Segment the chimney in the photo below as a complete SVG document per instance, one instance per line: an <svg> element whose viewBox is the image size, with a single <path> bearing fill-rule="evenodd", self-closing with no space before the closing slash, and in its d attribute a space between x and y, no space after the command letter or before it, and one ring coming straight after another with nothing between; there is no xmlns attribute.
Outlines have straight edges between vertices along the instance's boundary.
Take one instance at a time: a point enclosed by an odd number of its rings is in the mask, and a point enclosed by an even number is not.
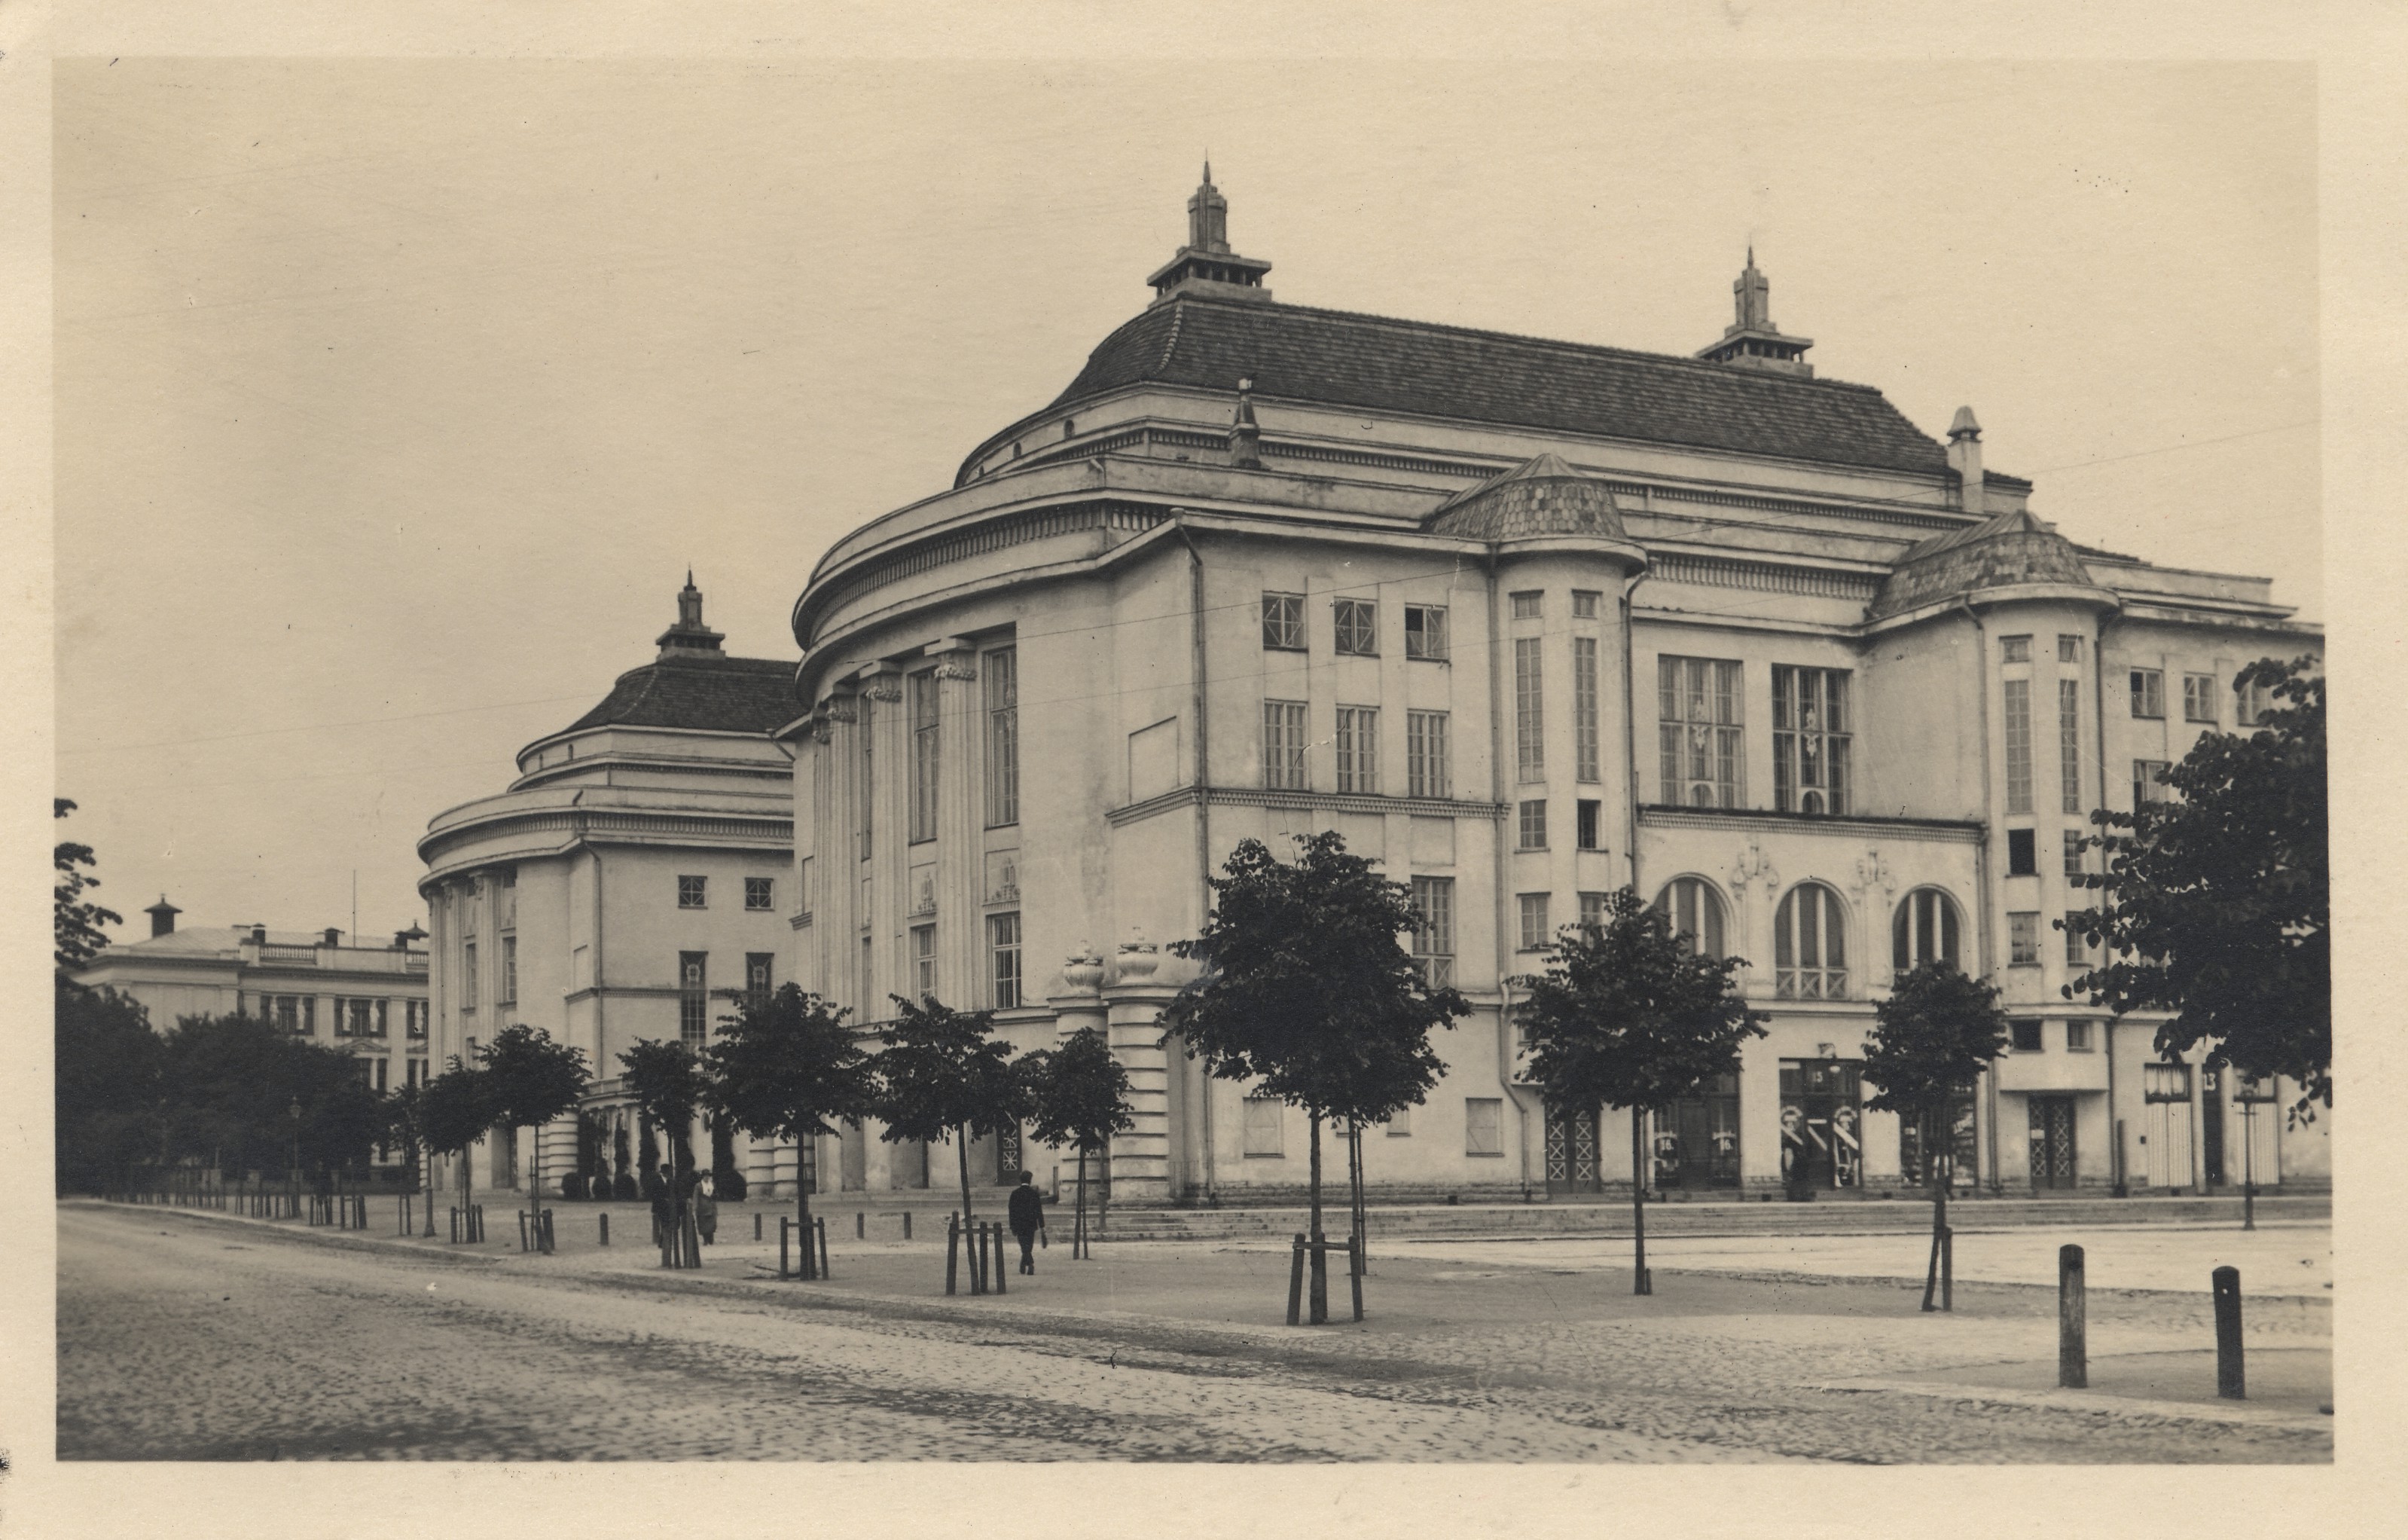
<svg viewBox="0 0 2408 1540"><path fill-rule="evenodd" d="M1985 513L1982 452L1980 444L1981 430L1971 406L1958 408L1949 428L1948 463L1957 477L1958 505L1966 511L1977 514Z"/></svg>
<svg viewBox="0 0 2408 1540"><path fill-rule="evenodd" d="M151 920L151 937L156 938L173 933L176 928L175 917L181 911L167 901L163 893L158 902L146 910Z"/></svg>
<svg viewBox="0 0 2408 1540"><path fill-rule="evenodd" d="M330 947L338 946L341 943L342 932L339 928L325 928L322 933L322 945Z"/></svg>
<svg viewBox="0 0 2408 1540"><path fill-rule="evenodd" d="M251 940L256 944L265 944L266 941L266 929L264 924L255 923L251 928Z"/></svg>

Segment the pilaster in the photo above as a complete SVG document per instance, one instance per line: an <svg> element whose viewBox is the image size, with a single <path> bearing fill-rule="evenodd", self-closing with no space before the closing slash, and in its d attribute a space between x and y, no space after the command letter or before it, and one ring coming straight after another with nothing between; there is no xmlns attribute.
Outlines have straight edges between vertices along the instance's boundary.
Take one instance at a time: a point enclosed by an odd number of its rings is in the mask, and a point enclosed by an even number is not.
<svg viewBox="0 0 2408 1540"><path fill-rule="evenodd" d="M949 638L926 649L936 662L939 724L936 870L939 997L961 1009L979 1009L990 1003L981 964L985 954L980 905L984 894L978 800L981 770L978 740L977 655L972 642Z"/></svg>
<svg viewBox="0 0 2408 1540"><path fill-rule="evenodd" d="M1128 1073L1134 1128L1113 1138L1111 1153L1114 1202L1160 1204L1170 1201L1172 1168L1172 1129L1168 1054L1161 1040L1160 1012L1178 995L1176 986L1154 982L1160 957L1154 944L1139 936L1120 945L1115 961L1116 981L1101 990L1109 1019L1108 1037L1112 1051Z"/></svg>

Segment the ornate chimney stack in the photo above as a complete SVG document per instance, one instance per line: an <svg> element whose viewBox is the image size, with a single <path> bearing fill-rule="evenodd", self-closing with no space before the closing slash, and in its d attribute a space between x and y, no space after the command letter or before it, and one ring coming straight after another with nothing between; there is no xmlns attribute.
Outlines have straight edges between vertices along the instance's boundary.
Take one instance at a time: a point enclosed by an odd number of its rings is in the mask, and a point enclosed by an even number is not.
<svg viewBox="0 0 2408 1540"><path fill-rule="evenodd" d="M659 659L666 660L672 657L720 656L723 635L708 628L703 622L703 597L694 582L690 568L683 589L678 595L678 622L656 639Z"/></svg>
<svg viewBox="0 0 2408 1540"><path fill-rule="evenodd" d="M1752 246L1748 247L1745 268L1733 283L1735 323L1727 328L1723 338L1694 354L1701 360L1756 370L1811 378L1814 368L1803 361L1803 354L1813 344L1811 339L1783 335L1770 320L1769 310L1769 281L1754 263Z"/></svg>
<svg viewBox="0 0 2408 1540"><path fill-rule="evenodd" d="M150 935L154 938L173 933L176 928L176 917L181 911L169 903L163 893L158 902L144 911L150 916L151 924Z"/></svg>
<svg viewBox="0 0 2408 1540"><path fill-rule="evenodd" d="M1971 406L1963 406L1956 410L1948 432L1947 462L1957 476L1958 506L1966 511L1978 514L1986 512L1982 450L1980 440L1981 429Z"/></svg>

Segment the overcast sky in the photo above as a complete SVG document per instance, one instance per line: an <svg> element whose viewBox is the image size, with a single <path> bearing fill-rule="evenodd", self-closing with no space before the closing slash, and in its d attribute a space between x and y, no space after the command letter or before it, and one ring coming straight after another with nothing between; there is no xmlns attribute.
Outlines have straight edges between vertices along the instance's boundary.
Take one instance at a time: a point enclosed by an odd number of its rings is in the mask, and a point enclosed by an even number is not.
<svg viewBox="0 0 2408 1540"><path fill-rule="evenodd" d="M1184 235L1184 202L1209 149L1239 251L1268 259L1281 299L1684 354L1720 335L1743 248L1753 240L1781 327L1813 338L1821 375L1878 385L1928 433L1973 404L1992 468L2035 479L2034 509L2076 540L2180 566L2272 574L2277 600L2320 614L2314 78L2305 66L1818 65L739 65L142 61L62 61L55 75L58 779L131 940L162 889L198 925L344 926L380 936L421 917L414 843L435 812L505 788L516 747L573 719L650 654L689 563L732 652L793 658L787 614L817 555L858 522L940 489L978 439L1059 392Z"/></svg>

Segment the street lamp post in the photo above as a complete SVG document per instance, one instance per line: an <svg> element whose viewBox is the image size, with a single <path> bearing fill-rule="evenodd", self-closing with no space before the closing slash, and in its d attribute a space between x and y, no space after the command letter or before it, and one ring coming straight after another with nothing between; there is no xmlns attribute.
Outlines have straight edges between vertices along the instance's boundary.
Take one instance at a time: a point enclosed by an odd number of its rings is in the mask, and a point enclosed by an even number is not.
<svg viewBox="0 0 2408 1540"><path fill-rule="evenodd" d="M298 1180L300 1165L300 1149L299 1139L302 1112L301 1104L295 1097L288 1106L291 1133L288 1159L288 1203L294 1215L298 1214Z"/></svg>

